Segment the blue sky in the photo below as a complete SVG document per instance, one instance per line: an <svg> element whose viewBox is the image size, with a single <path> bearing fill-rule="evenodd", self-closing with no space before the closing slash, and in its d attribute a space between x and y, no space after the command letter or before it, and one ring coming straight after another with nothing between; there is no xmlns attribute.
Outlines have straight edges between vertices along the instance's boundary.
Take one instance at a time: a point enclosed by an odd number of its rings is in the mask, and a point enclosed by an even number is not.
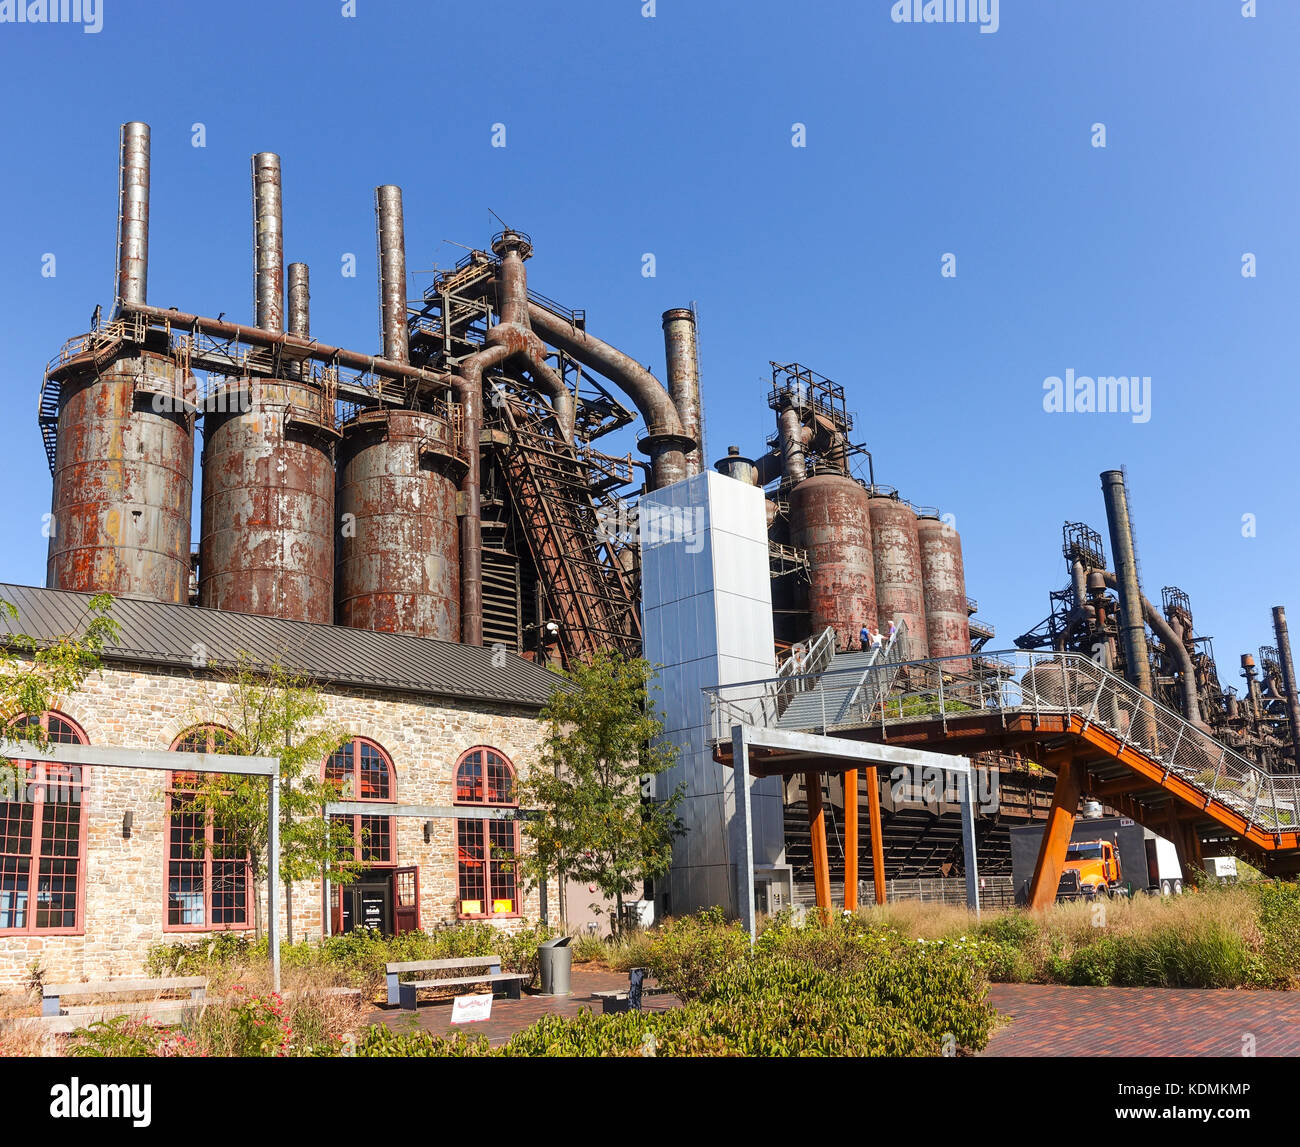
<svg viewBox="0 0 1300 1147"><path fill-rule="evenodd" d="M150 302L251 318L249 155L271 149L284 157L286 258L313 266L313 334L342 346L378 347L372 188L388 181L404 186L410 268L444 267L499 228L488 209L535 238L530 285L589 314L589 329L662 371L661 311L695 301L699 309L708 456L756 451L772 426L764 401L769 359L800 361L843 384L881 481L954 515L964 542L969 590L1006 643L1046 615L1048 590L1064 583L1059 527L1068 518L1105 530L1098 473L1128 466L1147 596L1172 583L1189 592L1200 632L1213 634L1223 683L1237 683L1236 654L1272 642L1269 606L1291 604L1300 547L1293 527L1300 244L1296 226L1299 4L1266 0L1246 19L1239 0L1002 0L995 35L969 25L893 24L888 1L658 0L649 19L642 0L504 0L480 6L356 0L352 19L340 0L182 5L103 0L103 30L0 23L0 72L9 178L0 183L3 385L10 416L0 423L0 526L9 540L0 578L42 584L50 484L34 415L43 364L112 297L118 124L142 118L154 129ZM1065 372L1152 377L1152 415L1044 413L1042 380ZM344 252L357 254L357 277L338 274ZM1258 277L1242 278L1242 253L1257 255ZM939 274L945 252L957 256L956 278ZM493 124L506 124L506 148L491 147ZM791 146L793 124L806 124L806 148ZM192 124L205 124L206 147L191 147ZM1106 148L1090 146L1096 122L1106 124ZM1242 515L1255 514L1256 537L1242 537ZM641 276L645 252L656 255L656 277ZM41 277L44 254L56 255L56 276Z"/></svg>

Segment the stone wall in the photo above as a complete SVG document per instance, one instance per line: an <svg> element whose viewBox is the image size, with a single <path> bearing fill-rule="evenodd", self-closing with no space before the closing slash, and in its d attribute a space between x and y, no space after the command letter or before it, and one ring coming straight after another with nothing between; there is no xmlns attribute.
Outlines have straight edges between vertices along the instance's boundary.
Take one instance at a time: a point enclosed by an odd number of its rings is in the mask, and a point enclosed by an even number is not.
<svg viewBox="0 0 1300 1147"><path fill-rule="evenodd" d="M82 933L75 935L0 935L0 987L23 983L33 962L38 963L47 982L139 975L150 946L162 940L193 940L212 933L164 930L166 815L163 795L166 773L144 769L101 768L87 773L88 793ZM492 746L510 759L522 777L537 758L542 731L532 711L485 704L474 705L371 691L323 687L327 710L318 723L378 742L392 759L399 804L451 806L454 798L454 767L461 754L476 745ZM221 723L232 693L229 684L197 672L104 668L58 708L83 727L90 744L167 751L181 733L197 724ZM456 920L457 879L454 819L439 820L426 845L422 817L396 817L395 858L399 866L419 865L420 925L425 928ZM294 939L322 937L322 883L309 880L292 888ZM524 897L523 916L532 922L540 918L540 901L535 890ZM281 937L287 936L284 889L280 892ZM133 813L131 837L123 839L123 815ZM520 927L519 919L503 918L493 922L504 928ZM550 919L557 920L554 891L550 892Z"/></svg>

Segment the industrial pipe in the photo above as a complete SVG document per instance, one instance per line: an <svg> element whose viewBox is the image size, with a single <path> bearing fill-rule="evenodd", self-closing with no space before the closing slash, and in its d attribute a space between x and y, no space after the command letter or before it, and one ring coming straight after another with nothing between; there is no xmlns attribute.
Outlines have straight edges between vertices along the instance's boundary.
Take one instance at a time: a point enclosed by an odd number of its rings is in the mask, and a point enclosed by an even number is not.
<svg viewBox="0 0 1300 1147"><path fill-rule="evenodd" d="M1102 472L1101 479L1122 613L1122 634L1130 681L1145 695L1153 696L1153 687L1143 615L1142 598L1138 576L1134 541L1123 472L1118 470Z"/></svg>
<svg viewBox="0 0 1300 1147"><path fill-rule="evenodd" d="M695 446L685 453L686 476L699 474L703 466L702 416L699 376L698 345L695 314L690 308L675 308L662 313L662 324L665 342L667 389L681 420L684 433L695 441Z"/></svg>
<svg viewBox="0 0 1300 1147"><path fill-rule="evenodd" d="M778 425L783 464L783 471L790 485L796 485L807 478L803 430L798 410L793 405L785 405L778 415Z"/></svg>
<svg viewBox="0 0 1300 1147"><path fill-rule="evenodd" d="M1140 595L1140 615L1170 652L1178 664L1180 676L1180 689L1185 717L1190 723L1207 732L1212 731L1204 721L1201 713L1197 691L1195 666L1183 640L1181 625L1168 621L1155 605L1143 595ZM1120 581L1113 571L1099 571L1108 588L1119 590Z"/></svg>
<svg viewBox="0 0 1300 1147"><path fill-rule="evenodd" d="M409 333L407 324L406 269L403 210L401 189L393 184L377 187L375 193L376 210L382 345L384 358L398 362L409 363Z"/></svg>
<svg viewBox="0 0 1300 1147"><path fill-rule="evenodd" d="M137 315L151 322L168 324L172 328L229 339L271 349L280 348L291 349L312 360L362 371L368 371L384 377L421 382L436 386L455 388L458 384L445 374L338 347L320 343L310 338L227 322L195 314L141 304L123 304L124 312Z"/></svg>
<svg viewBox="0 0 1300 1147"><path fill-rule="evenodd" d="M260 329L276 332L283 331L283 306L284 284L280 157L274 153L262 152L252 156L252 176L254 203L255 293L255 322Z"/></svg>
<svg viewBox="0 0 1300 1147"><path fill-rule="evenodd" d="M307 264L296 262L288 265L288 333L301 338L308 338L310 334L310 304L309 269Z"/></svg>
<svg viewBox="0 0 1300 1147"><path fill-rule="evenodd" d="M527 280L523 261L532 253L531 241L522 233L506 230L493 242L493 251L498 255L497 286L499 321L485 334L484 345L504 347L511 357L518 357L523 363L534 386L548 397L563 439L571 441L575 416L574 399L559 374L546 363L547 348L532 329L529 316Z"/></svg>
<svg viewBox="0 0 1300 1147"><path fill-rule="evenodd" d="M1297 693L1296 679L1284 606L1275 606L1272 611L1275 634L1283 680L1282 684L1286 694L1286 705L1291 737L1295 752L1294 767L1300 771L1300 697Z"/></svg>
<svg viewBox="0 0 1300 1147"><path fill-rule="evenodd" d="M685 452L698 444L684 432L681 420L669 394L651 373L624 353L584 331L537 303L529 301L527 311L532 329L542 338L613 382L629 396L646 422L647 434L639 448L651 458L653 488L660 488L686 477Z"/></svg>
<svg viewBox="0 0 1300 1147"><path fill-rule="evenodd" d="M119 205L116 278L115 289L115 315L119 315L124 304L144 304L146 297L147 279L150 182L150 127L141 121L123 124L120 131Z"/></svg>

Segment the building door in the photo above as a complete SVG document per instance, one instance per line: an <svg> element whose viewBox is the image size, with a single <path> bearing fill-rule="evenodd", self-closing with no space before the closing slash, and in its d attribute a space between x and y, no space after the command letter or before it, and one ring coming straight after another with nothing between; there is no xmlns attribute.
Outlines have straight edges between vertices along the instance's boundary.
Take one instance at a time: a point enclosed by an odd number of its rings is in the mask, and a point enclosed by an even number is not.
<svg viewBox="0 0 1300 1147"><path fill-rule="evenodd" d="M340 889L341 903L341 931L346 933L361 928L373 929L386 936L393 934L393 881L390 873L370 873L368 877Z"/></svg>
<svg viewBox="0 0 1300 1147"><path fill-rule="evenodd" d="M419 928L419 898L418 865L394 870L392 877L394 913L394 929L396 934L413 931Z"/></svg>

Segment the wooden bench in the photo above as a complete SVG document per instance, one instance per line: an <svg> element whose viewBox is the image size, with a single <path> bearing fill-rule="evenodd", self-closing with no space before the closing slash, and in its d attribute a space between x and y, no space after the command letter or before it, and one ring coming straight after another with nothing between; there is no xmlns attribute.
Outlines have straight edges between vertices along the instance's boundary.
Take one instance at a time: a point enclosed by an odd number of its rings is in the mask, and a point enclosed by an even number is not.
<svg viewBox="0 0 1300 1147"><path fill-rule="evenodd" d="M113 996L138 993L189 990L191 1002L205 1000L208 983L207 977L166 977L162 978L130 979L44 985L42 991L42 1016L50 1017L62 1015L62 1000L67 997L88 996ZM98 1011L100 1007L92 1006L75 1009L79 1012ZM171 1003L176 1001L159 1001Z"/></svg>
<svg viewBox="0 0 1300 1147"><path fill-rule="evenodd" d="M387 998L389 1004L399 1004L405 1010L415 1010L418 989L483 984L503 984L508 998L519 999L523 983L530 981L532 977L526 974L501 972L501 958L497 955L481 957L392 963L386 964ZM407 973L454 971L463 970L470 974L454 977L435 977L401 981L401 976Z"/></svg>

